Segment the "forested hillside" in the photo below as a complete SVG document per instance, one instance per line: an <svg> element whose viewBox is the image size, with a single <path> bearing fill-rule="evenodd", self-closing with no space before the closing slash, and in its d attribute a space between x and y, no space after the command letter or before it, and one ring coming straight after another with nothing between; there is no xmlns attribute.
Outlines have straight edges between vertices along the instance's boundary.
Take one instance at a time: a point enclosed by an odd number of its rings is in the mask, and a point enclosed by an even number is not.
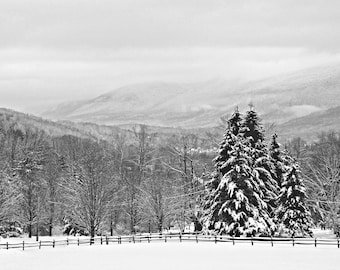
<svg viewBox="0 0 340 270"><path fill-rule="evenodd" d="M216 168L229 168L232 174L237 173L238 160L226 158L246 155L248 167L243 167L251 177L258 174L257 181L266 181L264 169L270 172L271 177L277 177L277 171L273 171L273 155L271 136L265 137L261 120L256 118L260 127L259 143L253 142L255 137L246 131L253 124L240 120L246 130L230 137L233 143L228 146L222 131L230 129L230 118L221 121L220 127L209 131L200 129L192 130L168 129L164 130L143 125L132 126L125 130L120 128L80 123L47 121L40 118L3 109L0 120L0 234L11 235L26 233L30 236L37 234L51 234L55 233L108 234L161 231L167 228L175 227L181 230L190 223L194 223L196 230L206 229L206 204L209 193L209 185L216 175ZM284 199L288 185L304 181L306 198L305 202L315 223L323 222L337 231L340 194L338 181L333 181L339 177L340 143L339 134L334 132L320 135L318 140L311 144L299 138L288 141L280 149L290 157L276 167L284 166L282 179L286 179L286 184L272 193L267 190L259 198L266 204L271 204L275 200L275 196L280 196L282 209L287 206ZM218 232L223 233L228 232L237 235L242 234L243 230L228 231L225 227L219 227ZM226 200L224 189L216 189L218 183L212 188ZM214 158L230 147L222 159ZM213 225L220 224L221 220L217 219L212 221ZM223 222L231 222L231 219L222 216ZM250 229L246 232L253 234L256 230ZM263 207L263 216L267 213ZM277 216L284 220L277 211ZM274 207L271 214L276 213ZM220 160L218 167L215 162ZM238 178L233 178L236 184ZM298 161L300 166L294 164Z"/></svg>
<svg viewBox="0 0 340 270"><path fill-rule="evenodd" d="M95 140L100 139L108 139L118 133L123 131L117 127L107 126L100 126L95 124L87 123L80 123L78 124L66 121L60 122L51 121L46 119L29 114L27 114L7 109L0 108L0 116L2 120L10 125L13 125L20 129L31 128L39 130L43 130L47 135L53 137L66 135L70 135L82 138L86 138Z"/></svg>
<svg viewBox="0 0 340 270"><path fill-rule="evenodd" d="M51 234L56 231L68 233L85 233L93 235L101 232L116 233L142 231L162 231L163 227L176 226L183 228L190 220L194 220L196 194L202 189L202 179L207 176L213 155L212 143L193 134L184 133L166 134L154 133L145 126L136 126L129 131L90 124L57 123L3 109L0 123L1 182L0 219L2 233L20 228L30 235L36 234L37 225L41 234Z"/></svg>

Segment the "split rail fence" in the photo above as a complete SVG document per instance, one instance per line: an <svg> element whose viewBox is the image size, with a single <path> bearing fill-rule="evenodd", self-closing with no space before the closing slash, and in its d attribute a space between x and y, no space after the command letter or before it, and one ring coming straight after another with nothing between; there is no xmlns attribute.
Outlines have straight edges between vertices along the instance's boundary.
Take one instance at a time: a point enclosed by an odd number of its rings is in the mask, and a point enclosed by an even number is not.
<svg viewBox="0 0 340 270"><path fill-rule="evenodd" d="M339 238L335 239L311 238L293 238L261 237L235 237L215 235L187 234L142 234L138 235L114 236L102 236L91 238L69 238L61 240L44 240L32 242L26 242L24 241L16 243L7 242L5 243L0 243L0 249L20 249L24 250L28 248L33 248L50 247L54 248L58 246L79 245L107 245L112 244L135 243L140 243L144 242L148 243L155 242L197 242L195 243L204 242L225 243L240 244L240 243L253 245L264 244L271 245L272 247L275 245L282 244L294 246L296 245L315 246L334 246L340 249L340 242Z"/></svg>

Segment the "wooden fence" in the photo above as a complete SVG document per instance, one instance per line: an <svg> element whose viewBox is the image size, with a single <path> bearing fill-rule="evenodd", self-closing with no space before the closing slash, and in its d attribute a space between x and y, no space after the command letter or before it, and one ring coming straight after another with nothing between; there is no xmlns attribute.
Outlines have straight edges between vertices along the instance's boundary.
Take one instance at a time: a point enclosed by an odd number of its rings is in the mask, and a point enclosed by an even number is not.
<svg viewBox="0 0 340 270"><path fill-rule="evenodd" d="M28 248L33 248L50 247L54 248L58 246L79 245L107 245L112 244L135 243L140 243L144 242L148 243L155 242L197 242L195 243L204 242L223 243L242 244L240 243L246 244L255 245L264 244L273 246L278 245L290 245L294 247L295 245L324 246L334 246L340 249L340 243L339 238L335 239L311 238L300 238L254 237L236 237L213 235L191 234L141 234L139 235L113 236L102 236L91 238L69 238L61 240L44 240L32 242L26 242L24 241L16 243L12 243L8 242L4 243L0 243L0 249L20 249L24 250Z"/></svg>

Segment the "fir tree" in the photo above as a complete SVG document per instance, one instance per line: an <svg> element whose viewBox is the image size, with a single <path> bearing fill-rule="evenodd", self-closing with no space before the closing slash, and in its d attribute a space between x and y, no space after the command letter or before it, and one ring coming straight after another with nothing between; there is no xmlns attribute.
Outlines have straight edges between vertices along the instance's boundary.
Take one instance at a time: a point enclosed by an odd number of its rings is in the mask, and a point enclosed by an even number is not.
<svg viewBox="0 0 340 270"><path fill-rule="evenodd" d="M250 108L248 112L247 111L243 124L242 122L242 126L241 133L243 134L244 138L247 138L253 148L257 147L258 144L262 146L263 142L265 138L264 134L264 130L260 120L257 114L254 109L253 105L249 104Z"/></svg>
<svg viewBox="0 0 340 270"><path fill-rule="evenodd" d="M285 169L284 166L284 157L285 153L280 150L280 145L277 141L277 134L273 134L271 142L269 148L269 153L270 159L272 163L274 166L273 177L278 185L280 188L283 181L283 177Z"/></svg>
<svg viewBox="0 0 340 270"><path fill-rule="evenodd" d="M242 117L237 108L236 108L233 114L227 123L228 126L225 132L224 137L220 145L219 154L214 160L215 164L215 168L217 172L221 174L223 176L226 172L230 170L230 167L226 166L226 162L229 158L229 151L233 149L232 148L236 141L236 137L239 135L241 127L242 127Z"/></svg>
<svg viewBox="0 0 340 270"><path fill-rule="evenodd" d="M241 130L243 137L247 140L250 145L251 151L251 155L253 162L252 167L256 169L259 173L259 177L263 183L262 190L264 194L264 199L268 206L268 211L272 217L276 206L275 201L278 195L279 187L275 179L275 166L271 161L267 146L265 143L264 129L258 116L254 109L253 105L250 103L250 108L245 117Z"/></svg>
<svg viewBox="0 0 340 270"><path fill-rule="evenodd" d="M277 188L276 195L276 197L272 199L269 203L272 207L271 216L275 217L275 210L276 210L278 206L278 202L277 197L279 196L279 192L284 179L284 175L291 159L285 151L281 151L280 146L280 145L277 141L277 134L273 134L271 142L269 146L269 157L273 167L271 171L271 175L274 180L275 180L275 184Z"/></svg>
<svg viewBox="0 0 340 270"><path fill-rule="evenodd" d="M301 178L299 168L294 159L287 154L285 150L280 150L280 145L277 141L277 135L273 134L269 150L270 159L274 166L274 170L273 177L280 188L280 192L276 201L275 221L280 225L288 229L289 233L293 236L299 233L303 235L310 235L311 217L309 212L305 205L304 201L306 196L305 193L305 188Z"/></svg>
<svg viewBox="0 0 340 270"><path fill-rule="evenodd" d="M266 146L263 142L264 137L262 127L255 112L252 110L247 113L247 118L243 122L237 110L228 122L228 127L226 131L220 148L219 155L215 160L215 172L211 180L206 187L209 194L205 206L204 225L210 229L215 229L220 233L225 233L236 236L243 235L253 235L257 233L262 233L269 234L274 230L275 226L270 216L267 202L269 195L274 196L268 188L273 180L270 173L265 166L269 164Z"/></svg>
<svg viewBox="0 0 340 270"><path fill-rule="evenodd" d="M252 167L251 148L245 141L239 139L236 143L231 152L230 157L227 162L231 169L224 175L216 190L212 194L214 203L212 205L212 213L218 212L219 222L219 228L217 228L219 233L226 233L233 236L248 235L254 235L257 233L264 233L268 234L275 227L267 211L267 205L264 198L263 188L264 184L260 177L260 170Z"/></svg>
<svg viewBox="0 0 340 270"><path fill-rule="evenodd" d="M291 158L291 166L287 168L287 171L284 176L284 180L282 183L279 197L278 201L279 205L276 211L276 219L277 223L283 225L289 231L290 235L294 236L299 234L304 236L312 234L310 228L312 224L311 215L306 206L305 203L306 196L305 191L306 190L300 174L299 168L296 162Z"/></svg>
<svg viewBox="0 0 340 270"><path fill-rule="evenodd" d="M217 188L220 182L222 177L230 170L230 166L226 162L230 157L230 152L235 144L237 140L237 136L240 130L242 121L242 117L237 108L236 108L231 118L227 121L227 125L228 125L224 134L224 138L220 144L219 152L218 156L214 159L215 165L215 169L213 173L210 181L206 184L206 188L207 194L204 201L203 208L202 222L206 227L210 229L214 229L215 224L219 221L218 209L221 205L220 204L214 208L217 211L212 211L212 204L214 203L212 194Z"/></svg>
<svg viewBox="0 0 340 270"><path fill-rule="evenodd" d="M244 121L242 121L237 110L228 122L228 126L221 144L219 154L215 159L215 171L212 178L208 183L207 188L208 193L207 200L204 206L204 225L210 229L215 229L220 233L225 233L237 236L241 235L268 234L272 234L275 228L275 223L273 222L274 210L279 188L276 181L276 175L275 166L272 161L265 141L264 130L256 112L255 112L252 106L246 114Z"/></svg>
<svg viewBox="0 0 340 270"><path fill-rule="evenodd" d="M228 172L228 168L230 169L232 165L227 162L230 157L230 153L234 146L237 141L237 138L228 128L225 133L225 136L220 148L219 156L215 157L215 169L212 175L211 179L206 185L206 189L207 193L204 205L203 206L203 215L202 222L206 227L210 229L214 229L216 224L220 219L219 214L219 210L223 202L221 199L215 200L216 195L215 193L218 188L222 178ZM223 197L225 197L225 194L219 194ZM224 162L221 161L224 160Z"/></svg>

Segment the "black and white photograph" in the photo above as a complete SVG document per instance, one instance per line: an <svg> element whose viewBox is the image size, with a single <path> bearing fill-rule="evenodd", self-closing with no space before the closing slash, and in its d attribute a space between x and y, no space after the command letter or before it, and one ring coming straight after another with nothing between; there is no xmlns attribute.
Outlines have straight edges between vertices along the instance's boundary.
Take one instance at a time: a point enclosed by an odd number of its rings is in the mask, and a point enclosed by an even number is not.
<svg viewBox="0 0 340 270"><path fill-rule="evenodd" d="M219 269L262 270L335 270L340 268L340 1L329 0L0 0L0 270L91 270L95 269L144 270L215 270Z"/></svg>

